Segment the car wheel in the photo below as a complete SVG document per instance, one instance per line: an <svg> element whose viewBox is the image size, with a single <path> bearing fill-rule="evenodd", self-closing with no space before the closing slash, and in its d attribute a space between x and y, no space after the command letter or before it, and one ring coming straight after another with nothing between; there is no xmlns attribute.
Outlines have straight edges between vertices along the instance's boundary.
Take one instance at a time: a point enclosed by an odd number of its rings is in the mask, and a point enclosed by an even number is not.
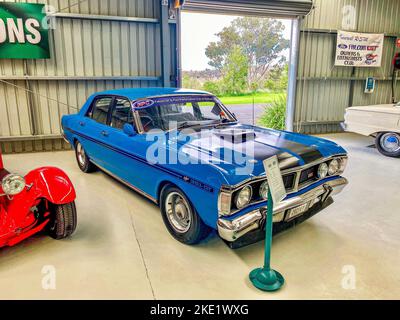
<svg viewBox="0 0 400 320"><path fill-rule="evenodd" d="M382 132L384 133L379 133L376 138L376 146L379 152L384 155L390 157L400 157L400 136L398 133L390 132Z"/></svg>
<svg viewBox="0 0 400 320"><path fill-rule="evenodd" d="M211 230L201 219L184 193L178 188L171 186L167 186L162 190L160 207L163 220L169 232L174 238L183 243L190 245L196 244L200 242L210 234Z"/></svg>
<svg viewBox="0 0 400 320"><path fill-rule="evenodd" d="M52 205L52 214L50 223L48 225L48 234L53 238L58 240L66 238L72 235L76 229L77 223L77 216L75 202L70 203L61 205Z"/></svg>
<svg viewBox="0 0 400 320"><path fill-rule="evenodd" d="M75 146L76 159L79 167L82 171L86 173L90 173L96 171L96 168L94 164L90 162L90 161L83 147L79 141L76 141Z"/></svg>

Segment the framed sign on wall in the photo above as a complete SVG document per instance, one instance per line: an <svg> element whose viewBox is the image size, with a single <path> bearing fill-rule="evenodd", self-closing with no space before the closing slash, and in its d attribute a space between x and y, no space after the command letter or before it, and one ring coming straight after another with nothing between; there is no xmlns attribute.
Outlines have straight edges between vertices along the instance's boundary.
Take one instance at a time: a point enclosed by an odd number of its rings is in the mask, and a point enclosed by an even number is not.
<svg viewBox="0 0 400 320"><path fill-rule="evenodd" d="M46 59L50 58L48 31L45 8L43 4L22 3L0 2L0 58L15 59Z"/></svg>
<svg viewBox="0 0 400 320"><path fill-rule="evenodd" d="M384 34L372 34L338 31L335 62L335 66L365 67L380 67L381 65L384 40Z"/></svg>

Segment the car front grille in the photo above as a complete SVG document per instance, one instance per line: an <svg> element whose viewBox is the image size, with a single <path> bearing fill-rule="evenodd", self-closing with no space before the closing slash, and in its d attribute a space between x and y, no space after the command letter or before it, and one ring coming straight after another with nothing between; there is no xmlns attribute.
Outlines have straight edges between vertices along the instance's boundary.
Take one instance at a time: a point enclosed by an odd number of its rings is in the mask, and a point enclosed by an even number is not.
<svg viewBox="0 0 400 320"><path fill-rule="evenodd" d="M283 178L284 185L287 191L289 191L293 189L294 187L296 176L296 174L294 173L290 173L292 174L284 175Z"/></svg>
<svg viewBox="0 0 400 320"><path fill-rule="evenodd" d="M318 166L314 166L312 167L302 171L300 175L299 184L302 185L302 184L318 180Z"/></svg>

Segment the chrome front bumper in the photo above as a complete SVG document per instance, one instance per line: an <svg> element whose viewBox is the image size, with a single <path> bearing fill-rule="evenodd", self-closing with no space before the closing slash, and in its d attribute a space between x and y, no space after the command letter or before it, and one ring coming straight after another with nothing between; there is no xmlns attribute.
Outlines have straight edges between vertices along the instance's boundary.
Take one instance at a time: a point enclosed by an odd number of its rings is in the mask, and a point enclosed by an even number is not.
<svg viewBox="0 0 400 320"><path fill-rule="evenodd" d="M307 203L310 203L308 210L318 203L324 202L328 197L340 193L348 183L346 178L341 177L337 179L326 182L303 194L282 201L274 210L273 222L280 222L284 221L286 212L291 209L295 208ZM231 242L235 241L249 232L253 230L259 229L264 218L265 212L262 207L243 215L233 220L229 220L222 217L217 222L219 236L227 241Z"/></svg>

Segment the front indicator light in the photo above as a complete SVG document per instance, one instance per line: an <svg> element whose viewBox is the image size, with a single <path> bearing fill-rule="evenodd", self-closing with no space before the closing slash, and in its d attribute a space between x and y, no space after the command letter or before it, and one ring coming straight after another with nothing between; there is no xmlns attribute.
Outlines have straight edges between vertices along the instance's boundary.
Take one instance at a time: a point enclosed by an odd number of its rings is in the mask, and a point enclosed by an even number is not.
<svg viewBox="0 0 400 320"><path fill-rule="evenodd" d="M225 216L230 215L231 209L231 194L223 192L221 192L219 196L219 201L218 206L219 204L219 212L220 214Z"/></svg>
<svg viewBox="0 0 400 320"><path fill-rule="evenodd" d="M340 159L340 166L339 173L342 174L345 170L347 165L348 159L347 157L344 157Z"/></svg>

